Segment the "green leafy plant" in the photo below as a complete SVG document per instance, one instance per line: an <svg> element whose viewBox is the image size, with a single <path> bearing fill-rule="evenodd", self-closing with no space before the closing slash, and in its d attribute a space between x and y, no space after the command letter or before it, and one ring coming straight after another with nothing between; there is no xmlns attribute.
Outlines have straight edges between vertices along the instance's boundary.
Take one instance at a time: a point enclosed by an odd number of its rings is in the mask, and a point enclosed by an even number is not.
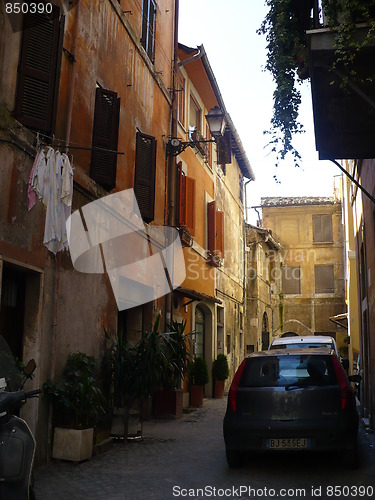
<svg viewBox="0 0 375 500"><path fill-rule="evenodd" d="M190 364L192 358L191 353L192 349L191 342L191 332L185 334L186 321L181 322L173 321L169 327L170 332L168 332L166 339L166 355L169 361L163 382L163 387L166 389L175 389L179 388L182 380L188 372Z"/></svg>
<svg viewBox="0 0 375 500"><path fill-rule="evenodd" d="M292 143L293 136L304 131L302 125L298 120L299 107L301 102L301 93L298 87L301 81L309 77L309 66L306 30L313 27L310 15L313 4L312 0L264 0L269 10L257 33L266 36L267 46L267 58L265 69L271 73L276 85L273 96L274 104L270 130L264 133L272 135L269 144L272 152L276 154L276 165L291 152L295 166L299 166L301 156ZM349 82L361 83L361 76L355 71L355 63L360 50L374 41L375 29L375 0L323 0L323 9L325 21L335 34L335 61L332 68L332 84L337 77L337 67L344 71L339 78L341 87L345 88ZM357 23L364 23L368 28L367 34L362 38L356 37Z"/></svg>
<svg viewBox="0 0 375 500"><path fill-rule="evenodd" d="M227 379L229 375L229 368L227 358L225 354L219 353L213 363L212 372L213 379L216 380L222 381Z"/></svg>
<svg viewBox="0 0 375 500"><path fill-rule="evenodd" d="M191 365L190 372L190 381L191 385L202 386L208 383L209 379L208 369L206 360L201 357L196 357Z"/></svg>
<svg viewBox="0 0 375 500"><path fill-rule="evenodd" d="M273 116L271 120L271 130L264 133L272 135L269 143L272 152L276 153L276 164L283 160L290 151L293 156L294 162L297 166L301 156L292 144L292 138L294 134L303 132L303 127L298 120L298 114L301 101L301 94L296 85L302 78L306 77L307 55L307 46L304 28L299 25L294 0L266 0L266 5L270 8L257 33L266 35L267 45L267 61L265 67L271 74L276 84L276 88L273 95L274 104L273 109Z"/></svg>
<svg viewBox="0 0 375 500"><path fill-rule="evenodd" d="M96 424L99 418L104 412L104 399L102 394L96 383L93 373L96 362L94 358L81 352L70 354L66 363L61 380L55 383L49 380L43 386L44 393L51 402L53 407L55 424L69 426L79 429L90 427Z"/></svg>

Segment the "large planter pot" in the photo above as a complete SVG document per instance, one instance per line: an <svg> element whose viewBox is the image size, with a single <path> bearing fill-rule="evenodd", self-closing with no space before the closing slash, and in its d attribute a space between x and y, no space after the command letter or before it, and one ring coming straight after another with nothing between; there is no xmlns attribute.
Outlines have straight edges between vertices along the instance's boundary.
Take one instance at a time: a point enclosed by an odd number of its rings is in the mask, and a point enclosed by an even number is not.
<svg viewBox="0 0 375 500"><path fill-rule="evenodd" d="M190 385L190 405L194 407L199 407L203 406L203 386L196 386L192 385L191 387Z"/></svg>
<svg viewBox="0 0 375 500"><path fill-rule="evenodd" d="M182 390L160 390L155 392L154 401L154 414L155 418L168 418L177 419L182 417L183 411L183 394Z"/></svg>
<svg viewBox="0 0 375 500"><path fill-rule="evenodd" d="M128 425L127 434L126 438L142 437L142 421L140 412L137 408L133 408L129 410L128 421ZM112 415L111 432L111 436L118 439L121 438L125 438L125 427L124 416L125 408L114 408Z"/></svg>
<svg viewBox="0 0 375 500"><path fill-rule="evenodd" d="M222 399L224 396L224 394L225 380L215 380L214 394L216 399Z"/></svg>
<svg viewBox="0 0 375 500"><path fill-rule="evenodd" d="M54 431L54 436L52 458L66 460L75 462L79 462L90 459L92 457L93 437L94 428L91 428L79 430L75 429L63 428L56 427Z"/></svg>

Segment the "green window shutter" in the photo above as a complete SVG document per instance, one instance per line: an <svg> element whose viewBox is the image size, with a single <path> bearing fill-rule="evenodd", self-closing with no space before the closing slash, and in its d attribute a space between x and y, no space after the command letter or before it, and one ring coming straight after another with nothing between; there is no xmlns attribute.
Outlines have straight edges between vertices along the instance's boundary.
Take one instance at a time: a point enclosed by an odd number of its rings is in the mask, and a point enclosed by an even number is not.
<svg viewBox="0 0 375 500"><path fill-rule="evenodd" d="M140 212L145 222L151 222L154 218L155 192L156 157L156 150L157 142L154 137L153 137L137 132L136 141L136 154L135 177L134 190Z"/></svg>
<svg viewBox="0 0 375 500"><path fill-rule="evenodd" d="M109 190L115 187L116 181L117 154L109 151L117 151L118 143L119 114L120 106L120 100L117 96L117 93L109 90L105 90L101 88L96 88L96 95L93 132L91 165L90 176L98 183L102 185Z"/></svg>
<svg viewBox="0 0 375 500"><path fill-rule="evenodd" d="M26 14L23 18L23 28L20 60L18 70L18 84L15 107L15 116L23 125L49 134L53 131L58 92L58 79L61 62L64 17L59 20L60 10L54 6L51 14Z"/></svg>

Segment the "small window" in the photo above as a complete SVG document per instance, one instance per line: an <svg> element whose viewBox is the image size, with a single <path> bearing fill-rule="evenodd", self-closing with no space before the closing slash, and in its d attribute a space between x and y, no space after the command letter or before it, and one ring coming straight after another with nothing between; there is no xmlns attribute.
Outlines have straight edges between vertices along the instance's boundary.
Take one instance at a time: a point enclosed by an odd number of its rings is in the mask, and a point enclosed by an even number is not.
<svg viewBox="0 0 375 500"><path fill-rule="evenodd" d="M155 37L156 5L154 0L143 0L142 19L141 44L146 51L151 61L154 61Z"/></svg>
<svg viewBox="0 0 375 500"><path fill-rule="evenodd" d="M139 209L143 219L147 222L154 220L155 190L156 158L156 142L155 138L138 132L136 138L136 154L135 177L134 189Z"/></svg>
<svg viewBox="0 0 375 500"><path fill-rule="evenodd" d="M228 334L226 336L226 351L228 355L231 351L231 336L232 335Z"/></svg>
<svg viewBox="0 0 375 500"><path fill-rule="evenodd" d="M201 121L202 113L201 109L196 100L192 95L190 98L189 120L189 126L199 131L201 130Z"/></svg>
<svg viewBox="0 0 375 500"><path fill-rule="evenodd" d="M282 290L284 294L301 294L301 278L300 267L283 266L282 271Z"/></svg>
<svg viewBox="0 0 375 500"><path fill-rule="evenodd" d="M116 92L100 88L96 88L96 94L93 131L91 164L90 175L95 181L109 190L114 188L116 184L116 177L117 155L119 118L120 102Z"/></svg>
<svg viewBox="0 0 375 500"><path fill-rule="evenodd" d="M324 214L320 215L313 215L313 243L330 243L333 241L332 226L332 214Z"/></svg>
<svg viewBox="0 0 375 500"><path fill-rule="evenodd" d="M315 293L334 293L334 265L315 265Z"/></svg>

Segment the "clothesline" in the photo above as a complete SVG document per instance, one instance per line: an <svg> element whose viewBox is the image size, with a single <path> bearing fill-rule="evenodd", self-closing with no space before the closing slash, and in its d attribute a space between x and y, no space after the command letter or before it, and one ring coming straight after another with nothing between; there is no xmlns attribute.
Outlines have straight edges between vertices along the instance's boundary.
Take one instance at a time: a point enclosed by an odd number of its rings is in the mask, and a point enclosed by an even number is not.
<svg viewBox="0 0 375 500"><path fill-rule="evenodd" d="M43 143L39 141L38 145L38 136L41 136L45 138L51 139L51 144L44 144L47 146L55 147L59 148L61 143L65 143L65 147L67 150L72 149L79 150L96 151L100 151L120 155L124 155L125 153L110 149L100 147L96 146L90 147L75 145L77 146L71 145L74 144L64 139L55 138L54 136L49 136L40 132L37 132L37 147Z"/></svg>

